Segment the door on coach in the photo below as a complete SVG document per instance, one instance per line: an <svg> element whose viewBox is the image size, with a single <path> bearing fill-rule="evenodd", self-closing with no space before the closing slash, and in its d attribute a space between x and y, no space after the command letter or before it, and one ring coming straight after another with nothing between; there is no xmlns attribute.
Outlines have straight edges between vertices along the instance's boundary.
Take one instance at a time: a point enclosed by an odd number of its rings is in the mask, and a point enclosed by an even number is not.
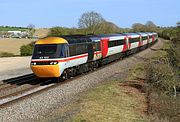
<svg viewBox="0 0 180 122"><path fill-rule="evenodd" d="M103 58L107 56L108 50L108 43L109 39L107 38L103 38L105 39L101 39L100 46L101 44L101 50L102 56Z"/></svg>
<svg viewBox="0 0 180 122"><path fill-rule="evenodd" d="M88 62L93 60L94 56L94 52L93 45L94 44L90 43L88 45Z"/></svg>

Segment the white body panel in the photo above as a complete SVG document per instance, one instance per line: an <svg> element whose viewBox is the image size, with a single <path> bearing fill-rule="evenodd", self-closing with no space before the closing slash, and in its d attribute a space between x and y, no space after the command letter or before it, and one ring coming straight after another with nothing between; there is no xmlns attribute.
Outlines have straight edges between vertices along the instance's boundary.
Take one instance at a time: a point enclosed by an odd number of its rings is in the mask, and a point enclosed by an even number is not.
<svg viewBox="0 0 180 122"><path fill-rule="evenodd" d="M130 50L138 47L139 43L139 42L133 42L135 43L131 43L131 45L129 49L130 49ZM129 37L134 38L139 38L139 35L132 35ZM140 41L140 39L138 40Z"/></svg>
<svg viewBox="0 0 180 122"><path fill-rule="evenodd" d="M149 42L147 40L143 40L142 43L142 45L145 45Z"/></svg>
<svg viewBox="0 0 180 122"><path fill-rule="evenodd" d="M76 58L74 59L70 59L68 62L68 67L78 66L78 65L86 63L88 58L88 54L86 54L88 53L76 56L70 57L72 58ZM82 56L82 57L81 58L81 56ZM78 57L80 58L77 58Z"/></svg>
<svg viewBox="0 0 180 122"><path fill-rule="evenodd" d="M123 51L123 45L119 45L121 46L117 46L108 48L108 51L107 56L108 56L119 53Z"/></svg>
<svg viewBox="0 0 180 122"><path fill-rule="evenodd" d="M101 51L96 51L94 54L93 62L94 61L102 58L102 55Z"/></svg>
<svg viewBox="0 0 180 122"><path fill-rule="evenodd" d="M131 45L130 49L133 49L138 47L139 42L134 42L136 43L131 43Z"/></svg>

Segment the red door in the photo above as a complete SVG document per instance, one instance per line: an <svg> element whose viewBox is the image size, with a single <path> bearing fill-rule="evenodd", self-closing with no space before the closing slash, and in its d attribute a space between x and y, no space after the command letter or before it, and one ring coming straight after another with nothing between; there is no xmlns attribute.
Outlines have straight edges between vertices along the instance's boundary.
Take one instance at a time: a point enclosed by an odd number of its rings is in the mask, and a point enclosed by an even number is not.
<svg viewBox="0 0 180 122"><path fill-rule="evenodd" d="M152 35L152 42L154 42L155 38L154 39L154 35Z"/></svg>
<svg viewBox="0 0 180 122"><path fill-rule="evenodd" d="M105 56L106 58L106 56L108 52L108 43L109 39L107 38L103 38L105 39L101 39L101 50L103 59Z"/></svg>
<svg viewBox="0 0 180 122"><path fill-rule="evenodd" d="M124 41L123 52L125 52L128 48L128 42L127 38L129 37L124 37Z"/></svg>

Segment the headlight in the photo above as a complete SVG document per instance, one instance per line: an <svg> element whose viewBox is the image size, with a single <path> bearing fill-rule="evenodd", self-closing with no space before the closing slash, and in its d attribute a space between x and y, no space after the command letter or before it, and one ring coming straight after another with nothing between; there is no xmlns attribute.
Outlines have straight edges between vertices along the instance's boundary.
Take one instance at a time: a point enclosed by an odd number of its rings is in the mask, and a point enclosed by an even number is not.
<svg viewBox="0 0 180 122"><path fill-rule="evenodd" d="M36 65L36 62L31 62L31 65Z"/></svg>
<svg viewBox="0 0 180 122"><path fill-rule="evenodd" d="M54 62L54 65L58 64L58 62Z"/></svg>
<svg viewBox="0 0 180 122"><path fill-rule="evenodd" d="M54 62L50 62L50 65L55 65L59 63L56 61L52 61Z"/></svg>

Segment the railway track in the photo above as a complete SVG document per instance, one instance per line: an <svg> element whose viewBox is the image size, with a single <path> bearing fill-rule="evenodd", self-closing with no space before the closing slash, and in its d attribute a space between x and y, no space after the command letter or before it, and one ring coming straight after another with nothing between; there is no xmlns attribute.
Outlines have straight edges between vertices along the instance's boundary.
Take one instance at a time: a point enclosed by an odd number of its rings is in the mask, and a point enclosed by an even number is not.
<svg viewBox="0 0 180 122"><path fill-rule="evenodd" d="M31 86L26 88L18 91L13 92L9 94L3 95L1 97L1 93L0 96L0 108L3 108L9 105L22 100L32 96L32 95L39 94L48 90L59 86L67 83L77 79L83 76L83 75L87 75L95 71L101 70L103 68L107 67L117 62L115 61L111 63L98 68L95 70L84 73L76 76L62 82L56 83L52 82L52 80L47 80L43 82L40 82L34 85L29 85ZM16 88L20 88L18 87L23 86L23 84L19 86L15 83L14 84L13 80L17 82L18 84L21 83L28 84L26 83L31 83L30 81L26 80L26 82L22 81L23 82L18 81L23 79L27 76L21 76L19 79L19 77L7 80L5 80L6 83L10 83L13 85L9 85L9 86L2 89L0 89L0 94L3 90L8 91L6 90L11 89L11 91L13 87ZM33 74L31 77L35 77ZM34 82L36 82L37 79L36 78ZM29 74L27 77L29 78ZM20 80L17 80L18 79Z"/></svg>
<svg viewBox="0 0 180 122"><path fill-rule="evenodd" d="M23 94L32 90L33 89L40 87L40 83L35 83L35 81L37 81L35 76L33 75L35 74L30 74L26 75L18 77L5 80L1 81L0 82L0 106L4 105L4 104L9 102L15 99L20 98L20 97L24 95Z"/></svg>
<svg viewBox="0 0 180 122"><path fill-rule="evenodd" d="M0 81L0 104L0 109L5 107L11 104L15 103L24 99L26 99L36 94L39 94L43 92L48 91L48 90L59 86L68 82L70 82L79 78L80 77L84 76L82 75L87 75L95 71L101 70L101 69L109 66L112 65L118 61L120 61L121 60L117 60L105 65L104 65L92 71L91 71L84 73L81 75L76 76L69 79L64 82L56 83L52 82L52 80L38 81L34 75L35 74L30 74L14 78L2 81ZM12 89L18 89L23 86L28 84L28 86L26 88L18 90L14 90L14 92L10 92L5 94L1 94L2 93L4 93L1 91L8 91L8 90L12 91ZM132 56L131 54L130 56L122 58L128 58Z"/></svg>

